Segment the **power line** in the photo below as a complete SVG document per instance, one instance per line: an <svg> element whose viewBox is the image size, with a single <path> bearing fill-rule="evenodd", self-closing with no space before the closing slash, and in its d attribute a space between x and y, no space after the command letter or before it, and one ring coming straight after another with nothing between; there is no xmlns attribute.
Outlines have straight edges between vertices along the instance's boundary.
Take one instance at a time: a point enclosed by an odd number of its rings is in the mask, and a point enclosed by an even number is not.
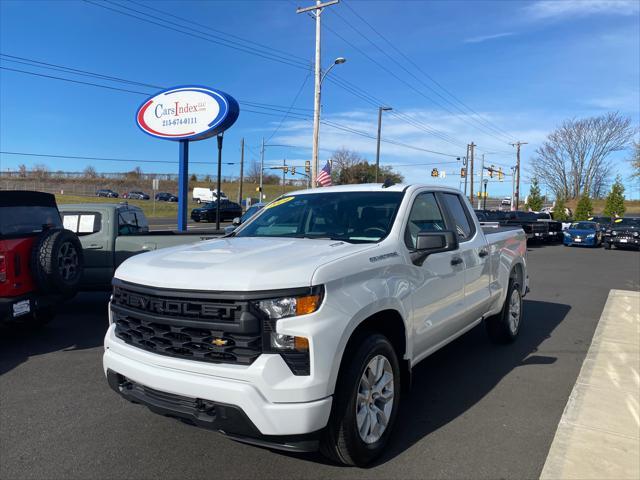
<svg viewBox="0 0 640 480"><path fill-rule="evenodd" d="M149 95L148 93L124 89L60 77L0 66L0 69L8 70L36 76L64 81L124 92L145 95ZM408 144L395 140L387 138L381 138L382 142L395 145L422 152L452 157L457 157L457 155L440 152ZM366 132L334 122L323 120L321 123L336 129L362 136L368 138L375 139L376 137ZM311 120L311 118L294 112L268 107L255 107L274 111L288 113L286 114L300 120ZM279 116L272 113L243 108L243 112L248 112L271 116Z"/></svg>
<svg viewBox="0 0 640 480"><path fill-rule="evenodd" d="M311 74L310 71L305 77L292 102L290 107L280 121L278 125L265 142L269 142L274 135L279 131L283 124L285 120L289 115L291 111L294 107L300 95L303 90L305 85Z"/></svg>
<svg viewBox="0 0 640 480"><path fill-rule="evenodd" d="M342 3L357 17L364 23L386 43L401 56L419 72L432 82L453 99L469 111L474 114L488 126L499 133L501 132L506 135L507 138L514 139L512 135L498 126L490 122L468 105L461 100L425 71L414 61L412 59L399 49L354 9L349 4L346 0ZM425 84L425 86L442 98L446 100L440 93Z"/></svg>
<svg viewBox="0 0 640 480"><path fill-rule="evenodd" d="M150 160L142 159L116 158L95 157L89 156L64 155L54 154L42 154L30 152L0 151L0 154L9 155L20 156L41 157L52 158L75 159L83 160L104 161L118 162L153 163L172 164L176 165L177 161ZM191 161L188 163L193 164L213 165L213 162L207 162ZM232 162L227 164L233 164Z"/></svg>
<svg viewBox="0 0 640 480"><path fill-rule="evenodd" d="M193 29L189 31L182 30L163 23L156 22L145 17L141 17L137 15L113 8L103 4L97 3L91 0L84 0L86 3L118 13L122 15L137 19L143 22L156 25L166 29L178 32L192 37L197 38L222 46L244 52L245 53L274 61L296 68L307 70L309 66L302 63L287 59L283 59L277 55L262 52L246 47L230 45L235 42L213 39L207 37L216 37L213 35ZM115 3L119 7L131 11L137 11L135 10ZM161 20L170 24L175 22L170 22L166 20ZM146 16L153 16L145 13Z"/></svg>

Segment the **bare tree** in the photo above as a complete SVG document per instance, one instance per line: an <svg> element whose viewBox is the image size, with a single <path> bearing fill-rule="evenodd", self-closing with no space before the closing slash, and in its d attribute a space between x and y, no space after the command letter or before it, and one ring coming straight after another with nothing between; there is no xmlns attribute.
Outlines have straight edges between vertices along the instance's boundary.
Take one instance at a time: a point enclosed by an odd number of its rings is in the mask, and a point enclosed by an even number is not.
<svg viewBox="0 0 640 480"><path fill-rule="evenodd" d="M248 168L244 173L244 180L249 183L259 183L260 177L260 173L261 167L259 162L254 160L250 164Z"/></svg>
<svg viewBox="0 0 640 480"><path fill-rule="evenodd" d="M633 148L633 152L630 160L632 167L633 172L632 177L640 177L640 142L634 142Z"/></svg>
<svg viewBox="0 0 640 480"><path fill-rule="evenodd" d="M85 178L94 179L98 177L96 170L93 166L89 165L83 170L83 175Z"/></svg>
<svg viewBox="0 0 640 480"><path fill-rule="evenodd" d="M600 116L576 120L568 120L548 136L546 141L536 151L536 156L532 159L533 174L540 179L541 183L554 191L557 197L573 199L582 195L599 196L603 195L607 189L612 167L608 157L614 152L625 149L635 132L628 117L623 117L616 112Z"/></svg>
<svg viewBox="0 0 640 480"><path fill-rule="evenodd" d="M36 164L32 167L31 171L31 175L35 178L39 180L43 180L49 177L50 172L48 166L44 164Z"/></svg>
<svg viewBox="0 0 640 480"><path fill-rule="evenodd" d="M335 181L339 180L342 183L346 184L359 183L355 175L351 175L356 173L353 167L366 161L359 153L344 148L340 148L333 153L330 158L332 169L332 176Z"/></svg>
<svg viewBox="0 0 640 480"><path fill-rule="evenodd" d="M18 168L18 176L21 178L26 178L27 176L27 169L26 165L22 164L20 164Z"/></svg>

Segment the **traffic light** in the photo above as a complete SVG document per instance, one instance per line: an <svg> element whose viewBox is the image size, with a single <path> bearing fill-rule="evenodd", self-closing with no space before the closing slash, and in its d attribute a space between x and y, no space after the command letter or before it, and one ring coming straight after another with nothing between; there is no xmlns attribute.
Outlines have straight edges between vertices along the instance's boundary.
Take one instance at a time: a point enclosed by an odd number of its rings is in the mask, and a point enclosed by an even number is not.
<svg viewBox="0 0 640 480"><path fill-rule="evenodd" d="M494 170L495 169L494 165L491 165L489 169L488 168L489 172L489 177L492 178L493 178Z"/></svg>
<svg viewBox="0 0 640 480"><path fill-rule="evenodd" d="M288 166L284 166L283 169L284 173L287 174L288 172Z"/></svg>
<svg viewBox="0 0 640 480"><path fill-rule="evenodd" d="M460 173L461 178L465 178L466 176L466 168L461 168Z"/></svg>
<svg viewBox="0 0 640 480"><path fill-rule="evenodd" d="M438 169L437 168L433 168L431 172L431 176L435 178L437 178L439 175Z"/></svg>
<svg viewBox="0 0 640 480"><path fill-rule="evenodd" d="M294 165L291 169L291 174L294 175L296 174L296 168Z"/></svg>
<svg viewBox="0 0 640 480"><path fill-rule="evenodd" d="M498 174L498 178L500 182L502 182L504 178L504 174L501 167L500 169L499 167Z"/></svg>
<svg viewBox="0 0 640 480"><path fill-rule="evenodd" d="M309 174L311 171L311 164L309 160L308 160L306 161L305 162L305 173Z"/></svg>

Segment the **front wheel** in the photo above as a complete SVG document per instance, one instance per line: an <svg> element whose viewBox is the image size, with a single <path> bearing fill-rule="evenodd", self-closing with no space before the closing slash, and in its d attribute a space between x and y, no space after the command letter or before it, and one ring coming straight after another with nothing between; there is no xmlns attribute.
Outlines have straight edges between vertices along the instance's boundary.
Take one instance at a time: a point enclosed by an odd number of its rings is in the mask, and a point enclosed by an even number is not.
<svg viewBox="0 0 640 480"><path fill-rule="evenodd" d="M399 364L394 348L385 336L378 334L371 334L362 337L346 354L337 384L331 415L321 443L321 452L334 461L347 465L366 466L382 454L388 440L396 418L400 399L400 371Z"/></svg>
<svg viewBox="0 0 640 480"><path fill-rule="evenodd" d="M522 297L519 284L511 277L508 284L507 295L503 307L500 313L486 319L485 324L487 332L492 342L504 344L513 342L517 337L520 327L522 312Z"/></svg>
<svg viewBox="0 0 640 480"><path fill-rule="evenodd" d="M604 248L607 250L611 250L611 243L607 242L604 243Z"/></svg>

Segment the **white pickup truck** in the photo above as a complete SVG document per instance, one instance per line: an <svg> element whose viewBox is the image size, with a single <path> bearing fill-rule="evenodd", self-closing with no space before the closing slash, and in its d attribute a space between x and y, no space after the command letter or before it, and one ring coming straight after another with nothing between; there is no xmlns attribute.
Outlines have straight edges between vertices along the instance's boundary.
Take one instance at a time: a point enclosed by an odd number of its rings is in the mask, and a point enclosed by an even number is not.
<svg viewBox="0 0 640 480"><path fill-rule="evenodd" d="M483 321L492 340L508 344L519 334L523 297L528 289L525 233L518 227L495 227L483 232L467 200L455 189L417 185L351 185L294 192L273 202L230 235L223 238L141 254L127 260L116 270L104 356L104 370L111 387L126 399L148 406L152 411L220 432L240 441L292 451L320 450L338 463L365 466L382 453L400 407L401 394L410 384L412 368L421 360Z"/></svg>

